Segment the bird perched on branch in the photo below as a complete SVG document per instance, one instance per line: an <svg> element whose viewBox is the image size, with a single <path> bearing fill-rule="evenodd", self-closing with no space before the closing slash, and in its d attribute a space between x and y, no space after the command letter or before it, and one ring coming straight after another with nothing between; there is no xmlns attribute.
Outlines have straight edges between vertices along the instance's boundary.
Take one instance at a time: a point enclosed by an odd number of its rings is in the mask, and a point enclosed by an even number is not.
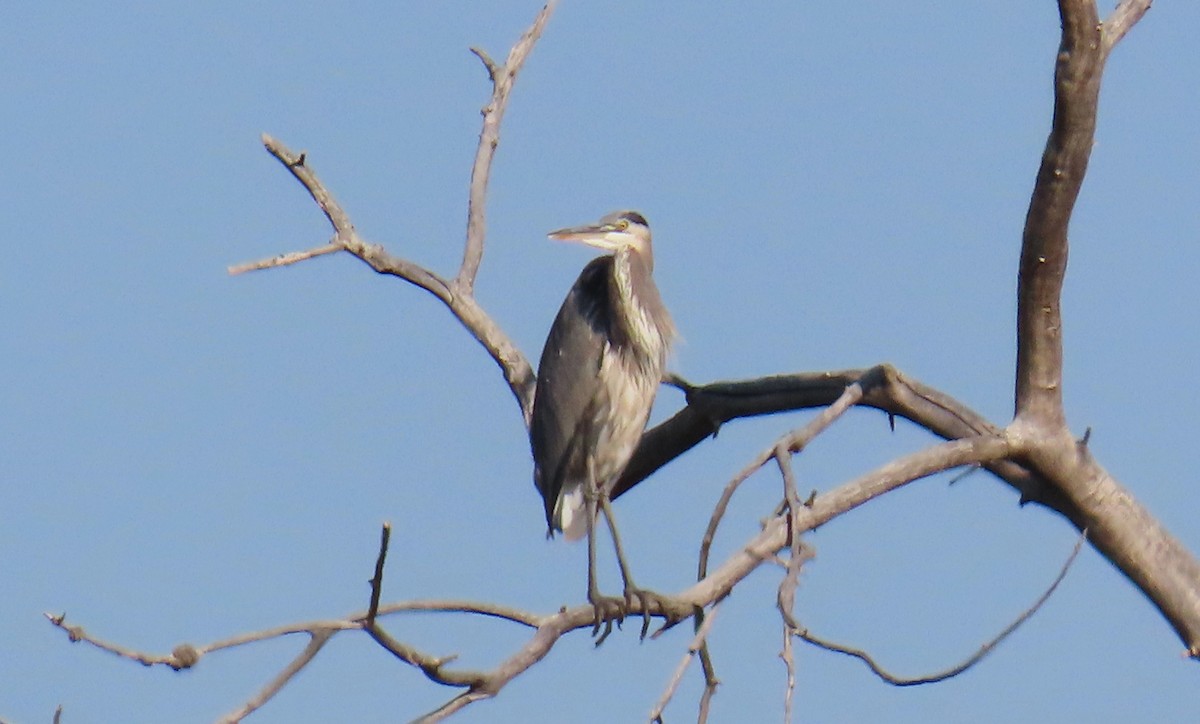
<svg viewBox="0 0 1200 724"><path fill-rule="evenodd" d="M588 599L596 608L596 634L602 620L607 622L606 636L614 619L621 620L635 596L639 599L648 626L648 603L658 595L636 587L631 579L611 512L610 495L642 436L662 376L675 327L654 283L651 233L645 218L637 211L617 211L593 224L556 230L548 234L551 239L580 242L610 252L588 263L568 293L552 326L539 365L530 428L535 483L544 501L550 536L561 530L569 541L588 536ZM624 600L600 595L595 577L595 531L598 511L603 511L611 532L625 588Z"/></svg>

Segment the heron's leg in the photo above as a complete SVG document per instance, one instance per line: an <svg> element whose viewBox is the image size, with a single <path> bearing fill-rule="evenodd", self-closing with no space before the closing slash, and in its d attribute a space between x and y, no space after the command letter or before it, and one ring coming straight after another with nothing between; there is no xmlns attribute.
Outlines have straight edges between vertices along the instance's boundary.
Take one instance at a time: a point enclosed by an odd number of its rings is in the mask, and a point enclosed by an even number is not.
<svg viewBox="0 0 1200 724"><path fill-rule="evenodd" d="M592 635L597 638L595 643L598 647L612 631L613 621L622 622L628 606L624 599L602 595L599 590L596 573L596 563L595 540L596 536L597 500L604 500L593 480L591 456L588 458L589 479L585 487L585 508L588 554L588 600L593 604L595 617ZM601 623L605 630L600 634ZM622 573L624 576L624 566L622 562Z"/></svg>
<svg viewBox="0 0 1200 724"><path fill-rule="evenodd" d="M615 552L625 588L626 597L628 603L630 590L636 589L626 561L622 544L616 525L608 495L602 492L599 496L599 503L602 510L613 541Z"/></svg>
<svg viewBox="0 0 1200 724"><path fill-rule="evenodd" d="M624 594L626 606L631 605L634 598L638 599L642 611L643 623L640 636L644 639L648 632L651 621L651 604L655 602L667 621L666 627L670 627L680 620L672 605L672 599L650 590L638 587L634 582L628 567L608 495L602 491L599 496L599 503L610 531L624 584Z"/></svg>

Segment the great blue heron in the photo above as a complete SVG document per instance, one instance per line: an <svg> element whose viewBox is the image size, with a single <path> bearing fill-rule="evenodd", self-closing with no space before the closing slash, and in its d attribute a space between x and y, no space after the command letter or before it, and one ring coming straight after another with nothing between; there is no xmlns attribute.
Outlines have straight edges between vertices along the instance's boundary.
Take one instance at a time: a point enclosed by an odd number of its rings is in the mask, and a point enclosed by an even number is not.
<svg viewBox="0 0 1200 724"><path fill-rule="evenodd" d="M591 260L570 290L551 328L539 365L530 429L535 468L535 483L544 500L550 536L559 529L569 541L588 536L588 600L596 607L596 634L603 618L608 624L623 617L634 596L638 597L649 625L648 599L656 596L633 585L608 503L612 490L641 438L660 382L675 329L654 282L651 234L645 218L636 211L619 211L603 217L598 223L550 231L551 239L581 242L613 253ZM611 531L624 585L624 600L599 595L595 572L595 530L598 510L603 511Z"/></svg>

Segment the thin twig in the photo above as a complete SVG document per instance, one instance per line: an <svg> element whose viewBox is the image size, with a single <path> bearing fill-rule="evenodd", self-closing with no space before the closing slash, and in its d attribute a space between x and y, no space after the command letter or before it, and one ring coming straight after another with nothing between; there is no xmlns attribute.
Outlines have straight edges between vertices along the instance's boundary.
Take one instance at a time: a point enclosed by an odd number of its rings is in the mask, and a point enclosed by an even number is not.
<svg viewBox="0 0 1200 724"><path fill-rule="evenodd" d="M419 669L429 680L445 686L475 688L487 682L488 673L475 670L448 670L443 667L458 659L458 655L432 656L394 638L377 624L365 629L373 640L398 659Z"/></svg>
<svg viewBox="0 0 1200 724"><path fill-rule="evenodd" d="M434 657L396 639L379 626L376 619L379 613L381 592L386 559L390 541L391 527L390 523L385 522L382 527L380 545L373 576L370 582L371 591L369 605L366 615L361 619L363 628L374 641L399 659L421 669L430 680L444 685L473 687L478 685L485 680L485 674L475 671L444 671L443 667L456 659L457 655Z"/></svg>
<svg viewBox="0 0 1200 724"><path fill-rule="evenodd" d="M786 665L786 682L783 720L785 724L792 722L792 711L795 686L795 663L793 651L792 634L793 629L785 623L782 628L783 634L783 642L780 657Z"/></svg>
<svg viewBox="0 0 1200 724"><path fill-rule="evenodd" d="M1109 53L1125 35L1141 18L1150 8L1152 0L1123 0L1104 21L1103 32L1105 51Z"/></svg>
<svg viewBox="0 0 1200 724"><path fill-rule="evenodd" d="M812 504L802 506L800 520L794 524L800 533L811 530L879 496L921 478L964 465L993 462L997 460L1020 456L1025 450L1024 443L1012 440L1002 435L981 435L973 437L944 442L900 457L813 499ZM772 560L775 553L787 546L788 525L785 518L776 517L768 521L761 532L745 543L720 566L688 589L673 596L697 605L716 600L730 592L734 586L765 561Z"/></svg>
<svg viewBox="0 0 1200 724"><path fill-rule="evenodd" d="M371 592L368 610L364 624L369 630L374 627L379 608L386 557L390 541L391 527L390 522L385 522L382 527L379 550L373 576L370 582Z"/></svg>
<svg viewBox="0 0 1200 724"><path fill-rule="evenodd" d="M786 626L795 628L796 624L793 615L795 591L798 585L798 577L802 565L813 557L811 551L803 546L799 526L801 518L801 511L809 507L801 503L797 491L795 478L790 459L792 453L782 444L776 448L776 458L784 483L788 543L790 552L786 565L786 573L781 581L777 591L777 605Z"/></svg>
<svg viewBox="0 0 1200 724"><path fill-rule="evenodd" d="M306 152L294 154L281 143L268 134L262 133L260 139L266 149L289 170L310 194L328 220L337 235L347 236L353 233L354 227L347 213L320 180L309 163Z"/></svg>
<svg viewBox="0 0 1200 724"><path fill-rule="evenodd" d="M332 243L305 251L286 253L263 259L229 266L227 270L230 275L238 275L249 272L290 265L316 257L341 251L345 248L339 243Z"/></svg>
<svg viewBox="0 0 1200 724"><path fill-rule="evenodd" d="M781 437L769 448L764 450L739 472L726 486L713 511L701 542L698 560L697 580L703 580L707 575L708 560L718 526L734 493L746 479L774 457L780 445L793 452L798 452L835 421L862 398L863 386L856 381L847 385L837 399L804 426Z"/></svg>
<svg viewBox="0 0 1200 724"><path fill-rule="evenodd" d="M794 629L795 635L803 640L820 648L854 657L862 661L884 682L899 687L913 686L939 682L957 676L978 663L1029 619L1046 603L1065 577L1078 555L1087 536L1085 530L1077 540L1070 554L1054 580L1042 595L1028 608L991 640L982 645L973 655L957 665L943 671L928 675L912 678L900 677L889 672L881 666L865 651L830 642L815 636L806 630Z"/></svg>
<svg viewBox="0 0 1200 724"><path fill-rule="evenodd" d="M501 88L499 112L485 113L484 130L481 134L481 150L472 169L472 197L464 264L456 280L447 280L425 267L387 252L382 246L368 243L359 236L348 215L321 181L304 153L296 154L279 141L266 134L261 137L265 147L307 190L329 221L335 232L333 242L314 249L280 255L230 266L229 273L234 274L283 266L344 249L379 273L397 277L429 292L439 299L488 352L499 367L520 407L524 422L529 425L535 376L527 359L509 337L481 307L473 296L472 288L483 246L483 207L493 147L488 138L498 142L499 121L516 73L515 67L497 70L503 78L495 87ZM510 53L510 62L523 63L553 7L551 1Z"/></svg>
<svg viewBox="0 0 1200 724"><path fill-rule="evenodd" d="M264 133L261 138L265 148L304 186L326 217L335 232L333 240L327 245L308 251L282 255L231 266L228 273L233 274L251 270L272 268L301 261L320 254L330 253L330 246L348 251L381 273L399 277L432 293L444 302L450 304L453 294L449 283L428 269L405 259L390 255L381 246L368 244L361 239L348 215L320 179L304 154L296 154L280 141Z"/></svg>
<svg viewBox="0 0 1200 724"><path fill-rule="evenodd" d="M464 613L505 620L535 629L544 624L546 619L545 615L537 614L513 607L487 602L481 602L462 599L418 599L387 604L381 604L378 610L378 616L382 616L409 612L456 613ZM353 616L352 620L365 620L365 613ZM580 608L591 608L589 605Z"/></svg>
<svg viewBox="0 0 1200 724"><path fill-rule="evenodd" d="M478 47L473 46L468 49L475 55L476 55L483 64L488 73L489 79L495 85L499 70L494 61L486 51Z"/></svg>
<svg viewBox="0 0 1200 724"><path fill-rule="evenodd" d="M498 67L487 53L477 48L470 49L485 65L493 84L492 100L482 110L483 122L471 177L468 205L468 217L463 259L454 283L466 294L471 294L482 258L486 231L486 200L492 162L499 143L499 131L515 79L540 36L555 7L557 0L550 0L541 10L533 23L511 49L503 67Z"/></svg>
<svg viewBox="0 0 1200 724"><path fill-rule="evenodd" d="M971 475L983 469L983 467L979 465L972 465L967 467L962 471L955 475L947 482L947 486L952 486L960 482Z"/></svg>
<svg viewBox="0 0 1200 724"><path fill-rule="evenodd" d="M293 660L255 696L238 709L225 715L218 720L223 724L235 724L264 705L272 698L300 671L311 662L316 655L336 632L335 630L319 630L313 632L310 642L300 654Z"/></svg>
<svg viewBox="0 0 1200 724"><path fill-rule="evenodd" d="M720 683L716 676L710 653L709 642L705 640L699 651L699 656L703 673L705 678L705 688L700 699L697 718L698 724L705 724L708 718L711 701Z"/></svg>
<svg viewBox="0 0 1200 724"><path fill-rule="evenodd" d="M86 632L82 626L67 624L65 613L56 615L45 612L44 616L55 626L66 632L71 642L85 642L99 649L136 662L145 666L164 665L178 671L195 665L204 652L188 644L182 644L174 649L171 654L163 655L149 654L98 638Z"/></svg>
<svg viewBox="0 0 1200 724"><path fill-rule="evenodd" d="M649 720L661 724L663 712L673 696L690 662L702 648L712 627L716 617L718 606L714 606L706 615L703 623L697 631L686 652L677 666L662 695L649 714Z"/></svg>
<svg viewBox="0 0 1200 724"><path fill-rule="evenodd" d="M791 463L791 451L781 443L776 449L775 455L784 483L784 495L787 513L788 540L790 551L786 566L786 573L779 585L777 592L777 606L783 620L784 644L780 655L786 666L785 722L790 722L795 680L791 641L788 632L797 628L794 616L794 602L800 569L804 563L812 559L812 553L802 546L799 528L800 512L803 506L799 499L794 472Z"/></svg>

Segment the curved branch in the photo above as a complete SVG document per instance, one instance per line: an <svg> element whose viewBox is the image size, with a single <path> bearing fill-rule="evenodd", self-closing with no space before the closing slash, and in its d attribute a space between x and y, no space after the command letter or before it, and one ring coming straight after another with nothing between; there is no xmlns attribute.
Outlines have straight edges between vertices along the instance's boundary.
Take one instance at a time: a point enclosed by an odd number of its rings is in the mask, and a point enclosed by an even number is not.
<svg viewBox="0 0 1200 724"><path fill-rule="evenodd" d="M1052 439L1031 438L1026 460L1041 475L1073 502L1075 514L1068 516L1077 529L1087 531L1089 542L1124 575L1141 590L1169 622L1185 645L1185 655L1200 660L1200 562L1104 468L1091 455L1086 445L1064 434ZM1020 432L1014 425L1009 434L1016 435Z"/></svg>
<svg viewBox="0 0 1200 724"><path fill-rule="evenodd" d="M984 658L1028 620L1046 603L1064 579L1078 555L1086 536L1085 532L1079 538L1055 579L1035 602L993 638L985 643L973 654L955 666L940 672L918 677L901 677L889 672L876 662L870 654L860 649L849 647L824 640L799 627L792 627L796 636L808 643L826 650L847 655L863 661L873 673L886 683L899 687L914 686L940 682L959 675L972 667Z"/></svg>

